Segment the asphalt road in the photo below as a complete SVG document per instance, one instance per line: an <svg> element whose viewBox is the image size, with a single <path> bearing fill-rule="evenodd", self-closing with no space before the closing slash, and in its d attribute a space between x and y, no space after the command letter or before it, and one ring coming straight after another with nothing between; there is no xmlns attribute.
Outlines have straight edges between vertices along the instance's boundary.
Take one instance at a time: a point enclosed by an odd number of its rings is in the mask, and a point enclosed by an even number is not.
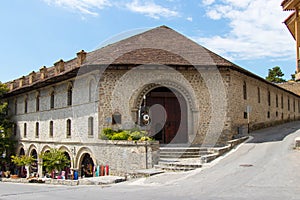
<svg viewBox="0 0 300 200"><path fill-rule="evenodd" d="M57 199L87 200L98 199L131 199L129 200L152 199L186 199L228 200L236 199L240 200L247 199L256 200L269 199L288 200L300 199L300 150L293 150L294 139L300 136L300 122L294 122L271 128L266 129L252 133L253 139L241 145L236 149L201 169L189 172L175 173L167 173L143 179L139 179L108 186L58 186L38 184L22 184L0 183L0 200L13 199L31 200L36 199L44 200Z"/></svg>

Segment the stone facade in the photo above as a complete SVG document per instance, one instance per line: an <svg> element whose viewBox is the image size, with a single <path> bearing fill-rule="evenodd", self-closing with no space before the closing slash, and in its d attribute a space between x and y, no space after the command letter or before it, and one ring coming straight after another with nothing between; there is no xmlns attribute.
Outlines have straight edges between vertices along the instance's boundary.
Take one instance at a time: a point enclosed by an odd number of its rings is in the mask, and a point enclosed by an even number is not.
<svg viewBox="0 0 300 200"><path fill-rule="evenodd" d="M182 125L187 141L175 145L188 146L221 146L233 138L246 133L249 126L250 131L257 129L292 120L297 120L300 116L300 97L296 94L269 82L237 66L182 36L166 27L160 27L142 34L108 46L90 53L81 52L77 53L77 58L66 62L61 60L49 68L42 67L40 71L10 82L10 91L6 97L9 103L9 113L15 123L15 134L19 142L17 153L31 155L36 152L37 156L51 148L57 148L66 152L71 162L71 168L81 169L87 158L94 166L101 165L109 165L112 173L127 173L139 169L150 168L159 161L159 141L149 142L117 141L101 140L99 136L103 128L110 127L114 129L129 129L136 127L152 131L155 119L154 117L149 126L141 126L139 115L142 107L148 99L151 92L156 91L156 97L163 101L165 106L163 110L167 110L170 95L175 95L182 110L175 123ZM117 52L123 48L126 53L112 63L106 63L110 55L116 56ZM140 48L140 45L164 45L165 49ZM165 132L169 131L171 121L162 120ZM126 47L136 45L135 51L126 52ZM114 122L114 114L119 116L119 123ZM38 173L42 176L42 166L38 167ZM169 109L169 116L178 114ZM173 145L173 139L169 143L163 145ZM175 132L174 140L178 137ZM176 54L182 52L183 56ZM157 131L152 136L156 137ZM41 160L37 158L40 164Z"/></svg>

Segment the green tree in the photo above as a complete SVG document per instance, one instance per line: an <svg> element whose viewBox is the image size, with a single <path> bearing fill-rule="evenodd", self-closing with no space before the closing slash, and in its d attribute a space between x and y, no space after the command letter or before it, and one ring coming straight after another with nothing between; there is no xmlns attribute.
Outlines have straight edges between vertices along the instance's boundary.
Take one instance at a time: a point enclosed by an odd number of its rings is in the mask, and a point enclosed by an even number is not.
<svg viewBox="0 0 300 200"><path fill-rule="evenodd" d="M9 118L7 114L8 110L8 104L4 97L4 96L9 90L6 85L0 82L0 156L3 155L2 158L5 154L6 156L6 160L9 161L10 155L12 155L15 149L15 146L16 142L13 137L12 130L12 123Z"/></svg>
<svg viewBox="0 0 300 200"><path fill-rule="evenodd" d="M295 81L296 76L297 72L296 70L294 74L291 74L291 80L294 81Z"/></svg>
<svg viewBox="0 0 300 200"><path fill-rule="evenodd" d="M55 170L56 170L60 171L67 166L70 162L64 153L64 152L54 148L51 148L50 150L46 152L41 154L40 156L43 161L43 165L49 173Z"/></svg>
<svg viewBox="0 0 300 200"><path fill-rule="evenodd" d="M274 83L279 83L286 82L286 80L282 78L284 75L279 66L275 66L277 67L273 67L272 69L269 69L269 72L267 78L266 76L266 80L267 80Z"/></svg>
<svg viewBox="0 0 300 200"><path fill-rule="evenodd" d="M22 155L20 156L16 156L12 155L11 157L11 161L16 165L20 167L25 167L27 172L26 178L27 177L28 179L29 175L29 169L30 165L36 160L31 156Z"/></svg>

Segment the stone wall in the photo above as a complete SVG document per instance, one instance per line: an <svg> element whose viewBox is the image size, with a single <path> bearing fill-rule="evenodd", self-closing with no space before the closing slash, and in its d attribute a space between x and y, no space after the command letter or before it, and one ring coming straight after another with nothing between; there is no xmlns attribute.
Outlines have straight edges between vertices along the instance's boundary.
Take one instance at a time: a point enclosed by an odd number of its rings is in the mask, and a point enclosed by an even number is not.
<svg viewBox="0 0 300 200"><path fill-rule="evenodd" d="M245 75L239 72L232 70L230 74L230 85L228 89L229 98L230 104L228 115L230 116L232 123L232 133L237 134L239 127L247 127L248 121L246 116L244 116L246 111L247 106L251 106L251 112L249 113L250 125L250 130L253 130L277 124L293 120L299 119L300 115L300 111L299 107L300 103L300 97L290 92L284 90L276 86ZM243 84L246 83L247 97L248 98L244 99L243 92ZM270 106L269 101L268 92L270 92Z"/></svg>

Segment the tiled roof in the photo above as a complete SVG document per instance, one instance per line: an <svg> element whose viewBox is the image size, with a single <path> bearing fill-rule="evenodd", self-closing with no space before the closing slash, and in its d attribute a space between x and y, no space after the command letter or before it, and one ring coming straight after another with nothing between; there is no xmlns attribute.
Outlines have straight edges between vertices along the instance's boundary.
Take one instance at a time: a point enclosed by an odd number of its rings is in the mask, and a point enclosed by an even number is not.
<svg viewBox="0 0 300 200"><path fill-rule="evenodd" d="M205 48L175 31L165 26L161 26L156 28L115 43L94 51L87 54L85 65L96 65L100 64L104 65L115 64L132 64L136 65L143 64L181 65L218 65L227 66L232 65L232 63Z"/></svg>

